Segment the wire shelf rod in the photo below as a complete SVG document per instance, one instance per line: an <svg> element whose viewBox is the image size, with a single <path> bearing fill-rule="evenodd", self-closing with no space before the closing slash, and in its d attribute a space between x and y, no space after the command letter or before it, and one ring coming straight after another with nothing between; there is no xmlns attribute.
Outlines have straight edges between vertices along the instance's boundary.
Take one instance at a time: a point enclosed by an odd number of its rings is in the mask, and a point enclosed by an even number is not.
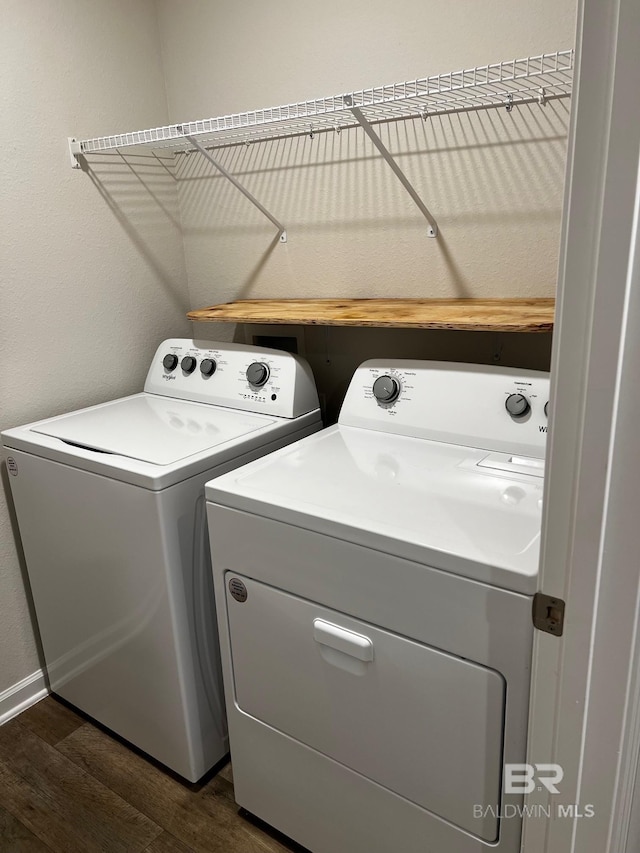
<svg viewBox="0 0 640 853"><path fill-rule="evenodd" d="M493 98L485 102L481 102L482 95L470 95L460 98L452 105L447 102L429 102L425 107L416 104L415 111L377 117L373 124L386 124L406 120L416 120L457 113L505 107L507 94L503 93L503 97L499 101ZM204 146L207 150L251 144L262 141L279 141L288 138L309 137L309 128L307 123L301 122L296 125L288 125L281 128L280 132L271 134L266 140L258 129L248 133L231 133ZM358 123L351 117L350 121L345 120L338 125L335 121L328 121L324 126L314 125L313 134L334 133L359 127ZM513 103L517 106L540 103L540 89L536 87L519 91ZM164 144L158 142L154 147L160 150L173 149L175 153L192 153L198 149L188 146L186 136L181 145L173 139ZM553 93L547 90L544 99L550 101L570 97L570 92ZM108 156L116 154L118 149L106 148L90 152L92 156ZM135 156L150 156L139 153Z"/></svg>
<svg viewBox="0 0 640 853"><path fill-rule="evenodd" d="M420 118L426 115L447 114L478 109L501 108L507 103L507 93L503 93L502 97L483 101L480 95L458 97L453 105L448 101L431 101L416 105L413 111L396 112L392 109L380 114L370 124L378 124ZM288 136L308 136L311 131L307 122L289 123L265 138L258 128L248 132L229 132L221 136L216 136L208 147L214 148L260 141L269 141L282 139ZM337 125L333 120L322 124L313 124L312 133L332 132L357 126L356 122L343 120ZM540 89L535 88L517 93L513 101L515 105L540 101ZM554 93L546 90L545 100L550 100L568 97L569 93ZM183 146L179 147L174 140L170 142L171 147L182 150L187 138L182 138Z"/></svg>
<svg viewBox="0 0 640 853"><path fill-rule="evenodd" d="M371 124L389 124L401 121L423 120L451 114L481 111L506 107L506 97L501 103L479 103L473 102L468 104L458 103L454 107L444 108L437 104L426 112L422 110L400 115L391 115L379 118ZM201 139L206 150L215 150L228 147L244 146L264 141L279 141L310 136L309 127L301 125L297 128L289 128L280 133L271 135L265 140L260 134L253 137L237 134L210 142ZM336 126L334 122L321 127L314 126L313 135L338 132L358 128L359 124L354 120ZM540 90L534 89L528 96L514 100L514 107L540 103L541 97ZM168 146L177 154L195 153L196 149L188 145L186 137L179 148L174 141ZM543 99L548 102L569 97L569 93L551 94L547 92ZM91 152L91 156L107 156L115 154L115 149ZM157 145L158 150L166 150L162 145Z"/></svg>
<svg viewBox="0 0 640 853"><path fill-rule="evenodd" d="M374 87L351 93L353 106L363 110L368 122L374 124L388 119L388 111L398 112L398 118L409 118L421 112L420 103L430 103L439 95L437 111L444 113L466 107L475 100L483 107L488 99L500 107L511 93L515 103L524 89L543 88L555 96L561 91L570 95L573 72L573 50L564 50L522 59L510 60L395 84ZM302 131L301 124L306 124L307 131L322 132L327 124L345 127L353 122L345 109L343 95L339 95L179 124L83 140L73 140L72 156L120 148L143 146L182 148L188 136L225 144L232 134L244 135L245 139L269 139L298 134Z"/></svg>

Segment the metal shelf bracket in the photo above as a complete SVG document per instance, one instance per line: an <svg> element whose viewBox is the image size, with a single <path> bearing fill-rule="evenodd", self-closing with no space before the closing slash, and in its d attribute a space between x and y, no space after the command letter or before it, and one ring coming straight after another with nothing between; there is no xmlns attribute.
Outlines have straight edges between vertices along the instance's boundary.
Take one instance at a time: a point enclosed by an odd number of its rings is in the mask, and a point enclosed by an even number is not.
<svg viewBox="0 0 640 853"><path fill-rule="evenodd" d="M434 238L438 236L438 226L432 215L410 182L399 167L393 157L360 109L354 105L352 95L344 95L344 102L357 121L406 190L412 199L429 223L428 236Z"/></svg>
<svg viewBox="0 0 640 853"><path fill-rule="evenodd" d="M79 161L78 156L82 153L81 144L75 137L68 137L69 155L70 157L71 167L75 169L80 169L81 165Z"/></svg>
<svg viewBox="0 0 640 853"><path fill-rule="evenodd" d="M202 146L193 136L186 136L186 139L228 180L266 217L271 221L278 230L279 234L279 242L283 243L287 243L287 234L285 226L268 211L243 185Z"/></svg>

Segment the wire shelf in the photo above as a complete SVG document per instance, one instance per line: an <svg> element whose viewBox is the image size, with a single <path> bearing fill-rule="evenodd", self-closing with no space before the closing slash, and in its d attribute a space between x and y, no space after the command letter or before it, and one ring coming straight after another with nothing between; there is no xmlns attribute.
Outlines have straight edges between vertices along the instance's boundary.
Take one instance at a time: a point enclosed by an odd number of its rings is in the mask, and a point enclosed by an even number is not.
<svg viewBox="0 0 640 853"><path fill-rule="evenodd" d="M571 96L573 75L574 50L565 50L526 58L506 61L450 73L436 75L414 81L376 87L356 92L281 106L155 128L81 140L72 139L72 155L97 153L140 146L184 150L192 148L190 137L207 146L218 147L347 129L358 126L352 110L358 108L371 125L387 122L502 106L510 110L514 106Z"/></svg>

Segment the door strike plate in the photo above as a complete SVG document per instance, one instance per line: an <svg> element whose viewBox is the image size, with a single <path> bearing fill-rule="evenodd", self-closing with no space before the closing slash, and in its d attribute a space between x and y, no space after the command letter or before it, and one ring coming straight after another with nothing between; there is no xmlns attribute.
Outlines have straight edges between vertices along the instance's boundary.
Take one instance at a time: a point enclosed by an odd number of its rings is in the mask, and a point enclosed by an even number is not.
<svg viewBox="0 0 640 853"><path fill-rule="evenodd" d="M552 597L538 591L533 598L532 611L533 624L536 629L558 636L562 636L564 627L565 602L561 599Z"/></svg>

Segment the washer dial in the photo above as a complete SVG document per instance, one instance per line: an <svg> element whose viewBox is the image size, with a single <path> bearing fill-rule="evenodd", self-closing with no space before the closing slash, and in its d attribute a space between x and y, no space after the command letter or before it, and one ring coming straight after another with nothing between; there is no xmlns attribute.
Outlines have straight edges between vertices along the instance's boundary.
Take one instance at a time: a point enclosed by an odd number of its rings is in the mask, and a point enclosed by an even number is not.
<svg viewBox="0 0 640 853"><path fill-rule="evenodd" d="M260 362L254 362L246 369L246 377L249 384L255 387L262 387L267 381L269 377L269 368L267 364Z"/></svg>
<svg viewBox="0 0 640 853"><path fill-rule="evenodd" d="M176 367L178 363L178 357L174 354L167 354L163 359L163 366L166 371L169 372L173 371Z"/></svg>
<svg viewBox="0 0 640 853"><path fill-rule="evenodd" d="M506 398L505 405L507 411L513 418L523 418L530 410L530 403L526 396L520 393L512 393Z"/></svg>
<svg viewBox="0 0 640 853"><path fill-rule="evenodd" d="M400 394L401 388L399 381L392 376L388 375L384 375L377 378L373 384L372 389L374 397L379 403L388 404L395 402L398 398Z"/></svg>
<svg viewBox="0 0 640 853"><path fill-rule="evenodd" d="M181 367L183 371L187 374L191 374L195 370L197 363L196 358L192 356L185 356L181 362Z"/></svg>
<svg viewBox="0 0 640 853"><path fill-rule="evenodd" d="M202 375L208 377L213 375L217 369L217 365L215 360L210 358L206 358L201 361L200 366L200 371Z"/></svg>

